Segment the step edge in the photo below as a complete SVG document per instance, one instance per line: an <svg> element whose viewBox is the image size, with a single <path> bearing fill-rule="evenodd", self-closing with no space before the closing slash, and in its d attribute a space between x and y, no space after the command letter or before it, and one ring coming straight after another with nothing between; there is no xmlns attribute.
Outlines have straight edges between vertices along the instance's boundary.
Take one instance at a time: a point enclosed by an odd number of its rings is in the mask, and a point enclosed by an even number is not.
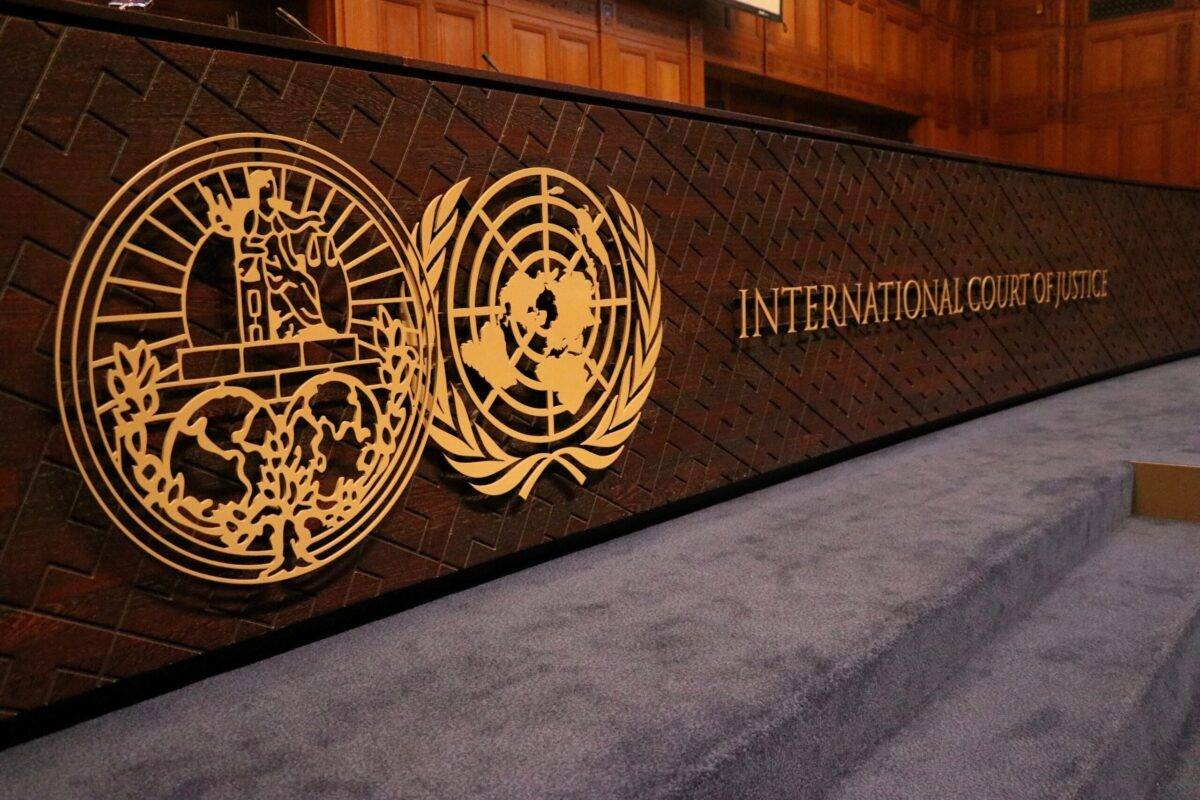
<svg viewBox="0 0 1200 800"><path fill-rule="evenodd" d="M1002 609L1001 617L978 637L962 637L954 653L921 674L938 676L916 691L922 701L907 710L898 703L863 728L880 731L866 746L854 747L851 737L839 746L826 737L814 748L819 767L806 777L802 786L791 786L799 798L817 798L864 761L866 757L919 713L920 706L980 648L1026 613L1130 517L1134 476L1128 462L1119 462L1097 479L1095 487L1084 497L1054 517L1049 525L1044 521L1026 523L1008 546L916 608L914 617L888 637L840 662L822 679L781 700L744 731L721 742L706 757L683 768L653 789L654 796L674 800L724 796L719 780L728 775L729 768L750 769L748 754L763 749L755 746L770 739L789 739L784 730L795 727L802 719L831 713L833 705L859 694L858 708L869 705L860 697L871 694L871 683L880 681L891 657L899 664L921 654L916 641L912 642L913 653L897 653L907 640L934 635L940 625L965 625L975 607L997 601ZM1055 564L1054 552L1063 543L1054 534L1065 529L1077 532L1069 539L1075 550ZM1050 564L1054 574L1039 577L1022 560ZM997 597L986 591L997 574L1007 573ZM1036 592L1021 591L1024 584L1033 581ZM773 749L785 748L782 740ZM901 668L894 677L904 677Z"/></svg>
<svg viewBox="0 0 1200 800"><path fill-rule="evenodd" d="M1200 592L1196 592L1185 611L1180 612L1166 643L1161 646L1151 666L1122 699L1118 706L1122 711L1118 722L1110 727L1111 734L1105 744L1093 751L1080 775L1060 793L1061 800L1125 800L1132 797L1144 797L1153 790L1156 781L1171 765L1173 755L1186 734L1186 725L1195 703L1200 672ZM1155 704L1155 694L1167 692L1178 701ZM1153 759L1140 758L1148 750L1155 750ZM1139 760L1144 766L1139 770L1135 767Z"/></svg>

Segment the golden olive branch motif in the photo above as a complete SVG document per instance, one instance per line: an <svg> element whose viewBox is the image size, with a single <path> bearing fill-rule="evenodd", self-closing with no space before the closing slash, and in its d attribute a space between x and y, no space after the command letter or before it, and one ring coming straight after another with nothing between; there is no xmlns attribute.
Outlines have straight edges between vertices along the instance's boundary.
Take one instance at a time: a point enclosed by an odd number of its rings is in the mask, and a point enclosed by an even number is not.
<svg viewBox="0 0 1200 800"><path fill-rule="evenodd" d="M471 179L467 178L453 185L444 193L433 199L426 207L421 220L411 233L412 246L415 252L415 261L429 286L438 286L448 259L448 250L457 227L459 198Z"/></svg>
<svg viewBox="0 0 1200 800"><path fill-rule="evenodd" d="M387 397L382 409L371 390L355 377L331 371L308 379L278 412L254 392L232 385L213 386L190 399L171 420L159 452L152 450L149 429L159 409L162 368L144 341L129 348L117 342L107 382L111 396L117 461L129 460L128 474L142 492L147 504L184 529L202 532L204 540L231 553L270 556L261 574L272 577L310 565L309 547L317 536L347 521L363 504L371 481L397 457L398 439L412 411L420 364L416 343L418 333L383 309L371 323L373 346L380 356L380 373ZM190 495L183 473L178 470L173 457L189 443L230 463L244 492L240 498L219 502ZM321 484L328 462L325 446L350 441L359 447L355 476L338 476L330 486ZM209 430L205 410L213 404L233 400L247 409L227 440L217 441ZM324 414L316 404L320 392L344 394L336 416Z"/></svg>

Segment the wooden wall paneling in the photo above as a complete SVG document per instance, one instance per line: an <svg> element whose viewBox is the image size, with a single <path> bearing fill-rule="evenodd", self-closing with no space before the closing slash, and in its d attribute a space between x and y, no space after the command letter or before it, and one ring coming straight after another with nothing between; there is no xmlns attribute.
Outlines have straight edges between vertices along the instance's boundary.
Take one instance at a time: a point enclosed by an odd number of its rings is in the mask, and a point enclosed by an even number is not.
<svg viewBox="0 0 1200 800"><path fill-rule="evenodd" d="M1067 103L1072 141L1068 142L1068 163L1074 168L1094 173L1155 181L1194 183L1198 175L1195 160L1193 87L1197 72L1192 38L1196 20L1195 8L1167 12L1136 15L1109 21L1079 25L1070 29L1070 62Z"/></svg>
<svg viewBox="0 0 1200 800"><path fill-rule="evenodd" d="M977 121L977 110L980 105L981 81L979 77L980 65L979 50L974 37L959 36L954 39L954 84L956 119L959 125L965 128L973 128Z"/></svg>
<svg viewBox="0 0 1200 800"><path fill-rule="evenodd" d="M377 48L383 52L413 58L422 58L430 48L423 45L427 37L424 32L428 26L424 23L429 13L423 9L421 0L381 0L376 4ZM353 4L365 7L373 4L364 2Z"/></svg>
<svg viewBox="0 0 1200 800"><path fill-rule="evenodd" d="M1090 24L1071 33L1080 41L1075 50L1080 60L1072 81L1073 102L1081 115L1109 109L1126 113L1151 109L1163 112L1182 104L1191 65L1185 60L1187 47L1181 46L1190 35L1193 12L1137 15L1107 22Z"/></svg>
<svg viewBox="0 0 1200 800"><path fill-rule="evenodd" d="M543 4L516 0L489 0L487 8L488 49L490 55L502 71L533 77L598 88L601 84L599 24L595 3L586 0L550 7Z"/></svg>
<svg viewBox="0 0 1200 800"><path fill-rule="evenodd" d="M913 142L922 146L967 153L977 153L980 146L974 132L951 121L939 120L932 116L923 116L914 125L910 133Z"/></svg>
<svg viewBox="0 0 1200 800"><path fill-rule="evenodd" d="M535 78L551 79L551 65L555 63L554 40L555 26L543 20L512 13L503 8L489 8L488 19L488 51L491 58L502 71Z"/></svg>
<svg viewBox="0 0 1200 800"><path fill-rule="evenodd" d="M310 12L318 26L314 30L330 43L365 50L379 50L381 44L379 31L380 19L380 5L378 0L366 0L366 2L348 3L344 0L315 0L310 7Z"/></svg>
<svg viewBox="0 0 1200 800"><path fill-rule="evenodd" d="M1047 65L1044 59L1043 35L1039 32L996 36L989 42L990 76L988 91L989 117L993 125L1006 124L1010 126L1037 124L1044 121L1044 106Z"/></svg>
<svg viewBox="0 0 1200 800"><path fill-rule="evenodd" d="M865 99L875 97L875 75L880 62L879 51L880 12L875 0L828 0L828 18L830 65L830 89L837 93Z"/></svg>
<svg viewBox="0 0 1200 800"><path fill-rule="evenodd" d="M705 66L704 25L703 20L693 17L689 21L689 34L688 55L690 102L696 105L705 105Z"/></svg>
<svg viewBox="0 0 1200 800"><path fill-rule="evenodd" d="M997 131L996 140L997 154L1006 160L1022 163L1033 164L1041 164L1045 159L1045 150L1043 144L1042 131L1041 126L1028 129L1013 129Z"/></svg>
<svg viewBox="0 0 1200 800"><path fill-rule="evenodd" d="M995 130L993 155L1002 159L1053 167L1061 166L1063 161L1065 70L1065 34L1060 30L1050 29L997 34L988 38L985 45L988 60L986 86L987 121Z"/></svg>
<svg viewBox="0 0 1200 800"><path fill-rule="evenodd" d="M829 67L829 89L836 94L912 113L920 113L923 95L921 62L923 17L921 13L905 5L879 0L827 0L827 16Z"/></svg>
<svg viewBox="0 0 1200 800"><path fill-rule="evenodd" d="M924 51L923 70L928 102L924 111L926 116L931 115L943 121L953 118L956 96L956 86L959 77L955 70L956 36L947 26L934 24L926 28L926 41Z"/></svg>
<svg viewBox="0 0 1200 800"><path fill-rule="evenodd" d="M1167 122L1167 145L1166 150L1167 164L1163 179L1167 182L1178 184L1195 184L1200 174L1196 172L1197 132L1196 118L1189 112L1181 112L1170 117Z"/></svg>
<svg viewBox="0 0 1200 800"><path fill-rule="evenodd" d="M1122 133L1121 171L1131 177L1138 177L1151 180L1164 180L1167 168L1168 150L1167 121L1162 119L1151 119L1124 125Z"/></svg>
<svg viewBox="0 0 1200 800"><path fill-rule="evenodd" d="M1196 107L1196 97L1200 92L1200 42L1196 42L1200 34L1200 0L1197 0L1191 12L1181 22L1181 39L1182 51L1180 58L1186 72L1184 83L1186 88L1186 104L1190 107Z"/></svg>
<svg viewBox="0 0 1200 800"><path fill-rule="evenodd" d="M1188 176L1185 182L1193 184L1200 183L1200 145L1196 140L1200 133L1200 2L1193 2L1190 18L1184 24L1182 33L1185 52L1181 54L1181 60L1187 67L1186 88L1182 98L1183 111L1186 125L1190 130L1186 137L1187 146L1184 152L1178 153L1178 157L1184 159L1184 163L1179 169L1186 172Z"/></svg>
<svg viewBox="0 0 1200 800"><path fill-rule="evenodd" d="M890 4L880 6L880 78L885 93L880 98L888 105L906 110L920 111L925 89L922 81L923 69L923 19L920 13L906 6Z"/></svg>
<svg viewBox="0 0 1200 800"><path fill-rule="evenodd" d="M704 57L709 61L755 74L761 74L765 72L766 46L766 27L778 27L778 23L768 23L755 14L730 7L717 2L703 3L703 35ZM785 15L787 12L787 4L785 0Z"/></svg>
<svg viewBox="0 0 1200 800"><path fill-rule="evenodd" d="M553 79L569 83L598 87L600 78L599 49L599 33L583 32L568 30L559 30L556 35L556 46L554 51L557 55L557 67L551 70Z"/></svg>
<svg viewBox="0 0 1200 800"><path fill-rule="evenodd" d="M1054 168L1062 168L1064 159L1067 91L1067 48L1066 35L1062 28L1056 28L1046 32L1043 53L1046 65L1043 107L1046 120L1042 128L1043 156L1042 165Z"/></svg>
<svg viewBox="0 0 1200 800"><path fill-rule="evenodd" d="M895 0L784 0L781 23L717 4L656 3L651 0L310 0L310 20L332 40L352 46L455 64L482 66L478 53L488 49L501 71L703 105L705 62L918 115L910 136L922 144L1083 171L1160 180L1194 182L1200 175L1193 135L1200 123L1200 49L1192 45L1200 10L1194 0L1181 0L1174 11L1139 14L1097 23L1087 21L1087 0L926 0L919 11Z"/></svg>
<svg viewBox="0 0 1200 800"><path fill-rule="evenodd" d="M326 5L327 13L321 17L329 41L346 46L460 66L481 68L485 66L481 56L487 45L484 0L334 0Z"/></svg>
<svg viewBox="0 0 1200 800"><path fill-rule="evenodd" d="M974 81L974 50L969 39L947 21L933 17L923 29L922 68L924 93L921 117L911 131L915 142L926 146L961 151L970 151L972 147L971 124L972 88Z"/></svg>
<svg viewBox="0 0 1200 800"><path fill-rule="evenodd" d="M828 90L828 48L827 3L823 0L784 0L782 23L765 23L765 73L773 78L820 90Z"/></svg>
<svg viewBox="0 0 1200 800"><path fill-rule="evenodd" d="M1128 119L1100 119L1072 123L1069 127L1070 141L1067 145L1067 167L1091 173L1141 180L1187 184L1196 182L1198 174L1196 139L1196 121L1191 114L1179 113L1167 116L1151 115Z"/></svg>
<svg viewBox="0 0 1200 800"><path fill-rule="evenodd" d="M703 105L703 81L697 81L694 76L693 58L701 58L701 54L691 52L695 37L685 8L657 7L648 3L619 2L602 2L600 30L601 64L601 80L604 88L669 101Z"/></svg>
<svg viewBox="0 0 1200 800"><path fill-rule="evenodd" d="M963 33L969 32L970 19L966 5L974 6L978 5L970 0L927 0L925 4L926 9L933 20L956 29Z"/></svg>
<svg viewBox="0 0 1200 800"><path fill-rule="evenodd" d="M1065 0L1063 13L1064 15L1064 24L1076 27L1082 26L1088 23L1089 8L1090 0Z"/></svg>
<svg viewBox="0 0 1200 800"><path fill-rule="evenodd" d="M306 4L307 14L307 26L322 39L328 42L337 42L337 25L336 20L339 4L338 0L307 0Z"/></svg>
<svg viewBox="0 0 1200 800"><path fill-rule="evenodd" d="M481 0L434 0L428 7L428 47L424 49L422 57L456 66L484 68L486 66L481 57L487 46L486 25L484 6Z"/></svg>
<svg viewBox="0 0 1200 800"><path fill-rule="evenodd" d="M1004 33L1042 29L1063 25L1065 17L1065 0L993 0L982 4L985 10L981 14L981 33Z"/></svg>
<svg viewBox="0 0 1200 800"><path fill-rule="evenodd" d="M1200 144L1195 140L1200 134L1200 119L1194 111L1187 116L1187 122L1191 129L1190 145L1184 154L1186 158L1186 166L1182 168L1188 172L1187 184L1200 184Z"/></svg>
<svg viewBox="0 0 1200 800"><path fill-rule="evenodd" d="M1069 139L1067 149L1067 166L1072 169L1114 176L1120 173L1121 132L1119 124L1104 125L1100 124L1072 123L1069 127Z"/></svg>

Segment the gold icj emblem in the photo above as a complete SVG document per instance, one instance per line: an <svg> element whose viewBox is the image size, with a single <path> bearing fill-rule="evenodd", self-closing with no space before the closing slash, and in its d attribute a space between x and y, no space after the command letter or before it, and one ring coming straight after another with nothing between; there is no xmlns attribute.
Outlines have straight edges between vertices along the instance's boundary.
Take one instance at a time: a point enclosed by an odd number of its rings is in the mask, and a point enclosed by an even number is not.
<svg viewBox="0 0 1200 800"><path fill-rule="evenodd" d="M551 169L522 169L492 184L459 222L465 180L432 201L411 229L364 176L328 152L296 140L262 134L216 136L175 150L134 176L95 218L76 254L61 304L57 348L59 398L69 442L88 485L119 528L153 556L192 576L228 583L266 583L295 577L328 563L354 547L399 500L431 434L451 466L482 494L528 493L550 465L558 465L577 481L615 461L634 430L650 389L660 342L660 293L653 248L639 213L613 190L614 220L586 185Z"/></svg>

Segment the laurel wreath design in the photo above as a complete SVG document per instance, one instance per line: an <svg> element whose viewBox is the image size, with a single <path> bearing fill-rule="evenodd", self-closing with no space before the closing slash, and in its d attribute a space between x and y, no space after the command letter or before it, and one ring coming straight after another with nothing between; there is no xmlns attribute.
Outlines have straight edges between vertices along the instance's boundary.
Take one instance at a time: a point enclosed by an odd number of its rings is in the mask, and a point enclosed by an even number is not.
<svg viewBox="0 0 1200 800"><path fill-rule="evenodd" d="M413 389L420 366L417 353L406 325L383 309L371 323L374 349L380 356L380 373L388 396L382 406L358 378L333 372L311 377L296 390L286 408L276 411L250 390L235 386L216 386L197 393L171 421L161 443L152 445L151 426L162 405L165 371L144 340L129 348L119 342L114 345L114 364L105 375L111 395L115 456L130 484L141 492L144 503L195 539L220 548L228 555L269 555L271 560L252 577L257 580L280 580L320 561L308 550L316 537L337 529L362 509L372 480L391 467L399 450L397 441L413 411ZM243 496L223 501L192 494L172 455L177 441L196 445L210 456L234 465L233 479L242 484ZM247 409L228 442L214 441L208 430L205 409L234 399ZM329 447L339 442L358 444L357 474L339 476L331 487L321 482L329 462ZM341 386L350 415L336 418L325 415L313 405L319 390ZM250 464L258 466L254 478L248 477ZM303 428L315 434L307 438L298 435ZM284 566L289 550L295 565ZM254 422L262 423L262 430L251 430Z"/></svg>
<svg viewBox="0 0 1200 800"><path fill-rule="evenodd" d="M620 230L635 283L636 325L632 350L621 370L616 386L591 433L580 442L546 452L518 455L508 452L481 426L475 423L457 388L449 386L445 366L440 366L434 381L433 418L429 434L443 450L448 463L468 480L471 486L485 495L496 496L515 490L522 499L527 499L538 479L551 466L557 464L581 484L586 480L585 470L601 470L616 462L637 425L652 386L662 339L660 323L661 291L653 245L640 213L610 186L620 219ZM442 199L432 202L413 233L413 245L433 284L446 263L446 253L457 218L455 205L463 184L456 185L451 203Z"/></svg>

